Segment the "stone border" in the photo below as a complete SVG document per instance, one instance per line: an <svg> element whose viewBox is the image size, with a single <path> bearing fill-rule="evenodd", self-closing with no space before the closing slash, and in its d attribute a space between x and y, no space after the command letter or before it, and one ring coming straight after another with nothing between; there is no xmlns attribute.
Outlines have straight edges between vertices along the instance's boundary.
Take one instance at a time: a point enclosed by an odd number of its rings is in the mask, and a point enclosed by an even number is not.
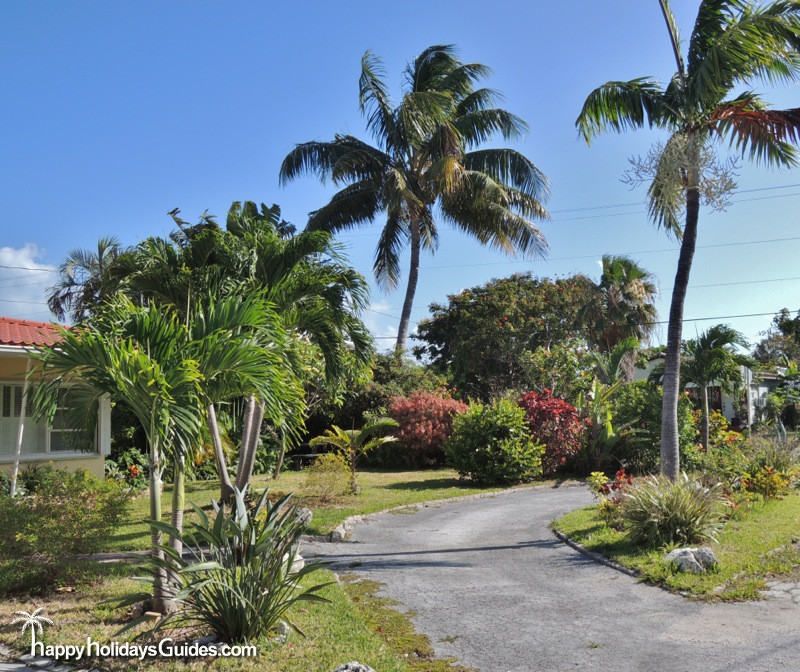
<svg viewBox="0 0 800 672"><path fill-rule="evenodd" d="M596 562L618 571L629 576L637 579L641 576L640 572L626 567L608 558L597 552L591 551L579 543L573 540L555 528L551 528L554 535L561 541L575 550Z"/></svg>
<svg viewBox="0 0 800 672"><path fill-rule="evenodd" d="M501 495L525 491L548 489L556 489L564 487L582 487L587 484L582 481L575 481L569 480L559 484L551 485L520 486L488 492L406 504L367 514L359 514L348 517L331 532L323 535L303 535L301 541L338 543L347 540L351 535L357 523L365 521L398 511L412 509L418 510L436 505L488 498L492 498Z"/></svg>

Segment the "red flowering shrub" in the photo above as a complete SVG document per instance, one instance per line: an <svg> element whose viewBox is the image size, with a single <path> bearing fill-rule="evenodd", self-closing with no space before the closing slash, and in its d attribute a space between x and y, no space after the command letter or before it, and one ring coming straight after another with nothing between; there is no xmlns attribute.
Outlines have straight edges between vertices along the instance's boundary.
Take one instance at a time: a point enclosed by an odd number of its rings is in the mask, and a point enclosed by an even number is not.
<svg viewBox="0 0 800 672"><path fill-rule="evenodd" d="M420 391L405 397L393 397L388 408L388 415L400 425L393 433L399 440L400 444L393 449L401 448L397 457L404 465L416 467L443 465L445 457L442 446L452 432L452 416L467 410L468 406L462 402L429 392Z"/></svg>
<svg viewBox="0 0 800 672"><path fill-rule="evenodd" d="M545 453L542 459L543 475L552 475L567 462L568 458L574 455L580 450L583 438L584 426L575 407L558 397L553 396L549 389L544 389L541 393L530 392L522 396L518 403L525 410L532 437L545 446Z"/></svg>

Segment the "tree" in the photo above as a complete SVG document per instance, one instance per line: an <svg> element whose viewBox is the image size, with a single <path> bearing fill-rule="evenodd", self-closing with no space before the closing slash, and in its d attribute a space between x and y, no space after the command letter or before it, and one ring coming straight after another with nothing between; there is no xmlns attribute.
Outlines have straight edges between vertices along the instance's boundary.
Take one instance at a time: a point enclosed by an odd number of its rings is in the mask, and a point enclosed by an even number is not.
<svg viewBox="0 0 800 672"><path fill-rule="evenodd" d="M309 343L323 360L326 385L334 385L350 367L351 353L356 366L364 366L372 354L371 339L360 318L360 312L368 304L368 286L366 280L350 266L328 232L294 232L294 227L282 219L279 207L245 201L233 203L226 217L226 230L220 227L213 216L204 213L194 226L181 219L177 210L170 212L179 229L169 239L149 238L123 260L128 268L126 290L130 296L141 296L169 305L186 315L204 296L260 293L280 317L286 333L294 335L286 344L289 364L298 378L303 379L305 343ZM222 498L227 501L236 486L242 491L250 481L264 418L269 419L280 444L280 453L274 476L278 475L287 444L296 440L303 422L300 415L282 416L295 419L291 425L282 424L268 414L255 395L227 387L209 401L207 412L209 428L221 477ZM238 393L247 397L242 426L242 437L235 483L230 483L216 415L216 405Z"/></svg>
<svg viewBox="0 0 800 672"><path fill-rule="evenodd" d="M800 40L800 3L780 0L756 7L743 0L702 0L684 60L678 29L667 0L660 0L678 70L665 88L652 78L608 82L590 93L575 124L587 142L607 129L619 131L647 126L666 130L670 135L663 148L648 193L649 216L656 224L682 240L669 313L664 384L661 444L661 472L674 480L680 469L677 417L683 309L695 247L703 179L704 157L709 155L716 140L726 140L745 156L767 165L792 166L798 162L794 144L800 139L800 109L770 110L754 92L748 90L729 98L734 87L760 78L772 81L797 81ZM686 211L683 227L679 220L682 208Z"/></svg>
<svg viewBox="0 0 800 672"><path fill-rule="evenodd" d="M654 302L658 292L652 275L630 258L625 256L603 255L602 260L602 273L601 278L582 313L583 320L590 325L587 330L587 339L603 353L610 356L616 346L628 339L647 342L655 327L657 313ZM633 379L634 357L632 353L620 362L623 376L628 383Z"/></svg>
<svg viewBox="0 0 800 672"><path fill-rule="evenodd" d="M535 278L528 274L516 274L507 278L497 279L449 296L447 305L431 304L432 317L420 321L416 338L423 344L414 348L414 355L428 359L433 370L448 376L461 396L486 400L508 389L526 386L532 369L529 353L541 348L551 350L580 330L579 311L586 304L592 282L582 276L561 279Z"/></svg>
<svg viewBox="0 0 800 672"><path fill-rule="evenodd" d="M547 244L533 220L548 217L543 204L548 194L547 179L523 154L508 148L478 149L482 144L498 134L505 140L518 138L528 129L523 119L495 106L500 96L493 89L475 87L490 71L485 65L458 61L453 46L430 46L407 66L402 100L396 105L389 96L381 61L369 51L362 57L358 102L376 146L349 135L336 135L332 141L299 143L284 159L279 176L284 184L304 173L313 173L341 188L326 205L310 214L308 229L338 232L369 223L385 212L386 220L375 254L374 271L380 285L392 289L400 278L400 253L407 243L410 247L410 268L396 344L397 352L404 352L419 271L420 250L436 250L439 237L434 211L440 212L444 221L484 243L508 253L542 254Z"/></svg>
<svg viewBox="0 0 800 672"><path fill-rule="evenodd" d="M757 344L753 352L754 358L761 364L773 367L779 366L784 367L789 362L800 360L800 311L792 318L788 309L784 308L774 316L770 329L764 334L764 338Z"/></svg>
<svg viewBox="0 0 800 672"><path fill-rule="evenodd" d="M30 613L23 611L15 611L16 618L10 623L13 625L23 622L22 632L24 633L25 629L30 628L31 634L31 655L34 655L35 641L35 635L38 628L39 634L43 634L43 622L53 626L53 621L39 613L44 609L40 607Z"/></svg>
<svg viewBox="0 0 800 672"><path fill-rule="evenodd" d="M752 366L753 360L747 355L737 352L736 346L747 348L747 342L741 333L724 324L711 327L696 339L690 339L684 343L681 367L682 384L692 383L701 391L702 419L701 435L703 448L708 451L709 439L709 401L708 388L714 383L718 383L722 391L730 393L738 390L742 383L741 366Z"/></svg>
<svg viewBox="0 0 800 672"><path fill-rule="evenodd" d="M40 414L53 414L60 389L69 382L71 394L71 412L76 426L94 427L98 398L104 394L130 407L148 436L151 520L161 522L162 476L169 462L173 469L172 525L182 530L186 460L200 442L200 428L209 400L218 389L245 381L275 418L296 408L300 393L287 371L285 355L287 338L281 322L259 295L225 297L208 301L204 308L195 310L190 320L181 320L175 308L150 302L141 308L120 294L108 302L79 330L62 330L60 342L36 355L44 383L36 386L35 407ZM154 598L154 609L166 610L166 575L161 575ZM163 558L160 529L152 528L152 549L155 556ZM180 544L179 536L170 542Z"/></svg>
<svg viewBox="0 0 800 672"><path fill-rule="evenodd" d="M174 312L152 304L140 309L122 296L100 313L96 323L90 322L79 330L62 330L59 346L46 348L35 355L44 382L35 388L34 407L41 414L53 415L60 388L68 377L72 383L73 413L82 416L88 426L102 394L109 394L112 400L125 402L136 416L146 433L149 452L150 498L150 520L160 521L162 480L167 454L186 455L198 433L202 415L199 392L200 373L196 362L188 358L184 347L186 330ZM153 608L160 611L167 610L167 573L156 576ZM151 535L152 553L163 560L161 532L154 528Z"/></svg>
<svg viewBox="0 0 800 672"><path fill-rule="evenodd" d="M368 421L361 429L344 430L334 425L321 436L313 438L310 442L311 446L324 445L330 445L343 454L349 465L351 478L350 487L352 494L358 494L359 488L356 478L356 464L358 458L365 455L371 450L387 443L398 441L396 436L379 436L382 432L398 427L398 423L390 418L378 418Z"/></svg>
<svg viewBox="0 0 800 672"><path fill-rule="evenodd" d="M68 317L77 323L93 313L108 297L113 295L118 285L118 278L113 271L114 263L124 250L116 237L101 237L98 241L96 251L79 249L72 249L59 267L59 281L47 291L47 301L49 309L58 320L63 320Z"/></svg>

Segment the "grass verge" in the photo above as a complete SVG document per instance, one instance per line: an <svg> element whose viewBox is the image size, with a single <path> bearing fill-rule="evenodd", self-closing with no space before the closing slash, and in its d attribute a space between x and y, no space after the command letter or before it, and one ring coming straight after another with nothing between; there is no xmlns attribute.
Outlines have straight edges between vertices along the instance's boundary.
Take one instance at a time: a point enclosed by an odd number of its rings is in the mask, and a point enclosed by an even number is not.
<svg viewBox="0 0 800 672"><path fill-rule="evenodd" d="M599 553L627 567L639 572L643 580L685 593L698 599L715 599L738 601L760 598L760 591L766 587L765 579L791 574L800 562L800 544L794 543L800 530L800 495L792 494L783 499L754 504L748 513L739 519L729 520L718 538L718 543L711 545L721 565L717 571L696 575L677 572L661 560L666 551L662 549L643 549L632 544L624 532L610 528L599 518L596 506L576 510L555 521L553 527L591 551Z"/></svg>
<svg viewBox="0 0 800 672"><path fill-rule="evenodd" d="M341 583L333 582L321 593L332 602L328 604L305 603L291 612L291 619L307 634L305 638L293 633L285 644L277 645L265 640L256 642L260 653L256 658L194 659L147 659L141 663L126 659L96 659L78 662L78 667L113 672L135 668L158 672L217 670L251 672L326 672L350 660L357 660L383 672L468 672L467 668L452 666L450 660L436 660L428 638L415 632L408 615L395 610L391 601L376 597L377 584L349 576ZM128 632L117 639L114 635L128 619L127 610L99 604L103 600L124 595L137 587L127 577L138 571L130 565L95 565L96 574L94 580L37 598L5 599L0 604L0 641L21 653L29 652L30 634L10 625L16 610L30 611L41 606L54 625L45 627L42 641L47 645L85 643L87 636L102 644L112 639L123 640L130 638ZM307 579L315 583L334 580L333 574L324 570ZM174 636L177 642L191 634L185 632Z"/></svg>
<svg viewBox="0 0 800 672"><path fill-rule="evenodd" d="M349 516L372 513L394 507L414 504L425 501L498 491L503 488L479 487L458 479L457 472L447 469L422 471L361 471L358 476L363 491L357 496L342 497L336 502L322 505L315 502L304 489L305 476L303 472L284 472L276 481L262 475L253 478L253 489L258 492L267 486L271 490L296 493L302 503L313 510L314 517L308 531L311 534L327 534ZM127 519L109 540L106 551L144 550L150 547L149 528L147 522L149 515L148 495L146 491L136 496ZM186 485L186 506L185 525L192 521L196 515L187 502L191 501L205 508L209 507L211 500L219 497L219 481L196 481ZM171 488L166 485L163 500L169 503ZM531 485L543 484L549 481L539 481ZM167 520L166 506L163 520Z"/></svg>

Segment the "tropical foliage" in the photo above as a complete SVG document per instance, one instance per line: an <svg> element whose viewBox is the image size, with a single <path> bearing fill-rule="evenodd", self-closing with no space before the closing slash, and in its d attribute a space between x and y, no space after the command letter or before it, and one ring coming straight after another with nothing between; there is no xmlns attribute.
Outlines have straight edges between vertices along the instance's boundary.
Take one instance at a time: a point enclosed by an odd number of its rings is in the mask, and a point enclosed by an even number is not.
<svg viewBox="0 0 800 672"><path fill-rule="evenodd" d="M430 318L420 321L416 338L423 344L414 348L415 356L427 358L434 370L447 375L462 397L487 400L509 389L523 389L528 386L526 377L531 366L529 353L541 348L550 350L579 331L579 311L586 303L592 283L583 276L554 280L533 278L530 274L516 274L507 278L497 279L450 296L446 305L432 304Z"/></svg>
<svg viewBox="0 0 800 672"><path fill-rule="evenodd" d="M298 545L304 526L297 514L297 504L287 495L273 502L265 490L253 510L247 510L243 493L236 489L233 508L229 512L213 502L214 516L211 520L200 507L193 505L199 521L191 524L191 533L198 545L187 545L190 557L186 558L169 547L163 548L169 558L152 558L151 567L156 577L160 571L167 571L172 581L171 591L181 608L157 622L156 630L171 626L204 626L226 643L252 643L275 629L281 619L294 627L287 613L294 604L311 601L326 602L318 593L328 584L300 587L303 578L321 568L323 563L298 563ZM183 534L172 526L151 520L153 527L173 538L183 539ZM147 598L148 594L134 594L121 604L130 604ZM125 630L148 620L147 615L128 623Z"/></svg>
<svg viewBox="0 0 800 672"><path fill-rule="evenodd" d="M410 250L409 276L396 345L398 352L404 351L419 272L420 250L436 251L440 233L434 213L439 212L443 220L480 241L508 253L543 254L547 244L533 220L547 217L543 204L549 192L546 178L530 160L514 149L479 147L497 135L508 141L521 137L528 127L521 118L497 106L498 92L476 86L490 71L484 64L459 62L451 45L435 45L425 50L406 67L403 96L396 104L389 95L381 60L369 51L362 57L358 102L375 146L350 135L338 135L331 141L301 143L285 157L279 174L284 183L308 172L341 188L327 204L309 214L308 229L338 232L371 223L385 212L386 219L375 254L374 273L381 286L394 288L400 280L400 253L408 243Z"/></svg>
<svg viewBox="0 0 800 672"><path fill-rule="evenodd" d="M704 193L704 172L715 141L727 141L736 151L762 164L791 167L798 163L794 144L800 139L800 109L772 110L749 87L755 79L792 82L797 80L800 39L800 6L793 2L779 1L755 5L743 0L701 0L685 58L678 29L667 0L660 0L677 69L665 88L649 76L628 81L609 81L589 94L575 124L587 142L606 130L622 131L648 126L665 130L670 135L661 152L647 194L650 217L656 225L682 240L670 309L666 353L661 441L661 470L671 479L677 478L680 468L677 420L683 309L697 237L699 206ZM748 87L742 92L731 95L736 86ZM685 222L680 221L681 211L685 211Z"/></svg>
<svg viewBox="0 0 800 672"><path fill-rule="evenodd" d="M579 452L584 438L585 427L576 408L562 399L554 396L546 389L540 393L530 392L522 396L518 402L525 412L531 435L536 442L544 446L545 450L542 460L543 475L552 475L567 464L568 460Z"/></svg>
<svg viewBox="0 0 800 672"><path fill-rule="evenodd" d="M397 397L391 400L387 414L399 425L393 433L398 440L397 460L406 466L415 467L443 466L445 459L443 446L452 432L453 416L464 411L469 407L465 403L435 393L419 391L407 397Z"/></svg>
<svg viewBox="0 0 800 672"><path fill-rule="evenodd" d="M530 435L524 410L510 400L500 399L490 404L471 404L468 410L453 418L453 432L445 447L448 464L458 471L460 475L477 483L490 485L518 483L531 480L541 474L541 461L545 447L534 442Z"/></svg>
<svg viewBox="0 0 800 672"><path fill-rule="evenodd" d="M346 430L334 425L322 435L311 439L310 444L314 446L326 445L331 446L346 458L350 471L350 486L352 494L357 494L359 490L356 474L357 459L364 456L374 449L391 442L398 441L395 436L381 436L381 434L397 427L398 423L390 418L375 418L369 420L361 429Z"/></svg>

